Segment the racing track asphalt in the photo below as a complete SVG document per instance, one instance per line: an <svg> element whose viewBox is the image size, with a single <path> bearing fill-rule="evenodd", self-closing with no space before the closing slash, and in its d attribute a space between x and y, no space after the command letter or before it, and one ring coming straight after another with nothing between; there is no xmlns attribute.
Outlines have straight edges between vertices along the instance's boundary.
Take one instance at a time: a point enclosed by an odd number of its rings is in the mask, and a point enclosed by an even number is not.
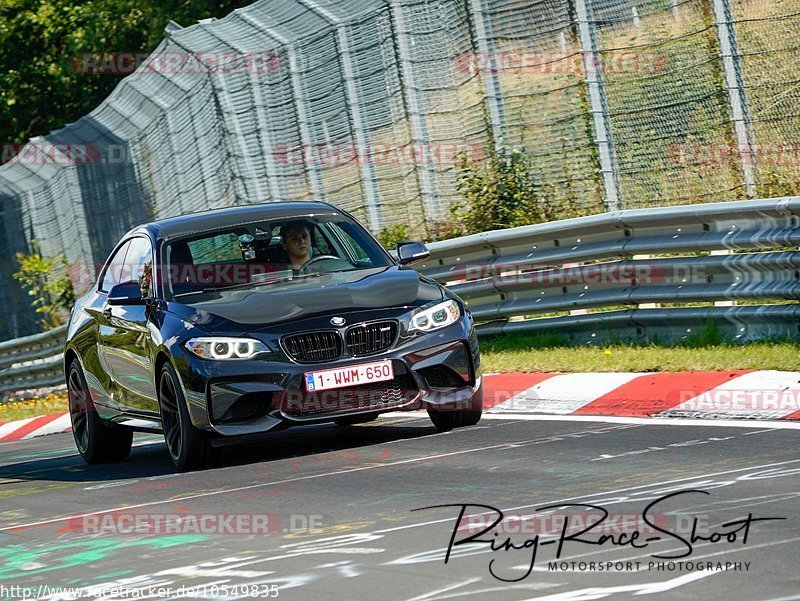
<svg viewBox="0 0 800 601"><path fill-rule="evenodd" d="M69 433L0 445L0 598L51 598L54 587L83 587L84 598L118 587L116 599L175 598L195 586L188 598L236 598L249 591L268 597L269 584L277 584L279 600L319 599L425 601L436 599L642 599L799 599L800 581L797 547L800 542L800 459L796 429L775 429L762 422L727 428L708 422L690 426L564 419L518 419L504 415L482 420L477 426L438 434L424 415L389 415L369 424L346 428L327 425L284 431L263 445L226 449L210 469L184 473L174 471L159 435L137 435L131 457L123 463L87 467L76 453ZM656 524L683 535L694 516L704 534L734 530L721 524L748 516L787 519L752 523L745 545L740 531L735 542L698 542L681 567L650 556L682 554L688 546L666 534L643 549L565 541L559 569L550 571L557 544L540 545L533 571L526 577L532 549L492 551L488 544L456 545L446 565L443 558L460 508L413 509L433 505L479 503L506 511L498 541L508 536L518 545L534 539L533 528L546 527L554 534L539 541L556 540L564 517L574 526L585 516L578 507L556 509L557 519L533 510L555 503L585 503L604 507L611 514L602 533L653 536L639 517L647 504L669 493L691 489L708 491L673 496L650 511ZM137 513L151 526L170 514L184 516L183 532L93 533L92 527L126 528ZM238 533L198 533L188 526L193 518L208 517L207 527L225 529L225 515L243 516ZM264 515L270 534L250 534L246 521ZM608 562L623 562L607 571L595 571ZM456 541L470 534L464 529L454 535ZM538 521L516 519L534 513Z"/></svg>

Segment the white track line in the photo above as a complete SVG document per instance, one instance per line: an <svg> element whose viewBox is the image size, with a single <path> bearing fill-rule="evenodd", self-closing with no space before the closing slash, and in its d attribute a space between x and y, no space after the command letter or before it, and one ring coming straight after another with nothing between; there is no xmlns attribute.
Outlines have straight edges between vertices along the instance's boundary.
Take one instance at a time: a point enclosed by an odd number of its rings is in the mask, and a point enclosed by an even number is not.
<svg viewBox="0 0 800 601"><path fill-rule="evenodd" d="M56 523L98 515L126 510L137 509L170 503L182 502L195 499L285 484L301 481L317 479L330 476L340 475L408 464L490 450L510 449L521 443L504 443L488 446L397 461L383 464L369 465L348 469L296 477L221 490L205 492L138 504L121 506L114 508L44 520L0 528L0 532L19 530L31 527Z"/></svg>
<svg viewBox="0 0 800 601"><path fill-rule="evenodd" d="M501 413L493 413L491 409L489 413L484 413L481 419L498 420L529 421L595 422L629 424L653 426L683 426L706 427L726 427L800 430L800 421L750 419L717 419L695 418L659 417L628 417L610 416L527 414Z"/></svg>

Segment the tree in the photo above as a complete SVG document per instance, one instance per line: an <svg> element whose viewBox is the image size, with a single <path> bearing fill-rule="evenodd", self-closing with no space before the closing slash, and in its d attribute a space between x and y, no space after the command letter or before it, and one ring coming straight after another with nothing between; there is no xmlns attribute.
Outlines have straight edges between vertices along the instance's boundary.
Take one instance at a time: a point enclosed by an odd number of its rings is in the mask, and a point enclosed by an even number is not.
<svg viewBox="0 0 800 601"><path fill-rule="evenodd" d="M250 4L250 0L176 0L148 1L132 0L91 0L81 3L70 0L0 0L0 63L3 67L0 77L0 142L3 162L12 157L17 144L24 144L30 137L42 135L76 120L96 107L113 89L124 74L97 74L82 72L80 57L86 54L151 52L162 38L165 25L172 20L184 25L194 24L197 20L213 16L220 17L238 7Z"/></svg>
<svg viewBox="0 0 800 601"><path fill-rule="evenodd" d="M408 225L402 224L383 227L376 235L376 237L383 246L390 251L395 249L397 243L403 241L409 240L410 237Z"/></svg>
<svg viewBox="0 0 800 601"><path fill-rule="evenodd" d="M495 149L490 147L487 153L487 159L482 163L475 162L462 154L457 163L457 189L463 196L465 202L453 205L451 212L459 227L451 233L455 236L544 222L560 217L559 212L542 192L537 184L531 163L524 149L501 147Z"/></svg>
<svg viewBox="0 0 800 601"><path fill-rule="evenodd" d="M43 328L50 329L61 325L65 322L76 299L72 283L66 275L58 275L58 271L62 270L66 272L68 265L66 258L62 255L55 257L43 257L40 253L39 246L33 241L33 253L17 253L16 257L20 267L13 276L27 291L28 295L34 298L33 303L36 313L41 315L39 322Z"/></svg>

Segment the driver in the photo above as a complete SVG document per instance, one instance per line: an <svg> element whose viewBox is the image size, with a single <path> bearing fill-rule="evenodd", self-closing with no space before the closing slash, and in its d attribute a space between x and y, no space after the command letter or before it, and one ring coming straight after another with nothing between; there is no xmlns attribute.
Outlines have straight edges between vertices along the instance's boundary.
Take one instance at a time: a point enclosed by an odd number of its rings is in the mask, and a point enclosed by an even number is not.
<svg viewBox="0 0 800 601"><path fill-rule="evenodd" d="M309 223L305 221L291 221L283 225L280 231L280 235L282 239L282 246L289 258L289 267L294 270L298 270L306 262L311 259L311 241L310 234L311 228Z"/></svg>

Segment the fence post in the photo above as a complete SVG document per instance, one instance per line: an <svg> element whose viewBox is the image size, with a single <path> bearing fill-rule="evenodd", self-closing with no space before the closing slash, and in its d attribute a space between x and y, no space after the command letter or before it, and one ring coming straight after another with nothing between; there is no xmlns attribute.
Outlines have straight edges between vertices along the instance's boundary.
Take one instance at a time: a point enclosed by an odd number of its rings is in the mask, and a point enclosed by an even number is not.
<svg viewBox="0 0 800 601"><path fill-rule="evenodd" d="M391 11L397 49L400 57L402 85L412 132L411 139L413 153L419 174L420 190L426 219L439 220L444 213L437 187L433 166L429 164L430 154L430 143L426 119L420 99L415 76L416 69L412 61L409 36L406 30L402 2L398 0L390 0Z"/></svg>
<svg viewBox="0 0 800 601"><path fill-rule="evenodd" d="M298 123L301 137L302 153L306 166L306 172L312 196L315 201L325 201L324 188L319 167L309 163L308 156L322 156L318 153L314 153L314 143L308 123L308 119L305 96L303 91L304 87L299 72L300 65L294 42L289 42L286 47L289 62L290 76L298 119Z"/></svg>
<svg viewBox="0 0 800 601"><path fill-rule="evenodd" d="M226 90L219 91L213 68L206 64L195 51L177 41L172 35L177 29L169 25L164 31L165 37L195 59L204 67L208 80L216 114L222 129L221 133L222 141L225 145L225 151L228 157L231 181L234 197L237 203L248 194L245 188L243 191L244 181L241 175L241 166L235 158L231 148L231 144L226 115L223 109L223 103L227 103L229 99ZM175 155L173 159L177 167L177 151L172 120L165 106L161 106L162 110L166 116L170 141L170 147ZM241 140L240 128L234 119L234 127L238 130L237 134ZM184 211L183 203L179 201L179 210ZM212 199L206 199L207 203Z"/></svg>
<svg viewBox="0 0 800 601"><path fill-rule="evenodd" d="M304 172L314 201L324 201L324 188L319 168L309 163L308 155L314 151L312 136L309 128L302 83L299 72L300 63L298 59L294 41L288 39L277 30L269 26L248 12L237 13L246 21L284 46L289 60L289 69L294 106L301 138L301 154L305 168Z"/></svg>
<svg viewBox="0 0 800 601"><path fill-rule="evenodd" d="M177 146L175 131L174 120L166 103L157 97L153 97L153 102L158 105L166 122L167 128L167 135L169 142L169 147L172 153L172 160L175 167L175 173L173 174L178 183L179 191L175 198L178 210L176 214L181 215L189 213L184 206L183 197L187 188L185 184L184 170L178 164L178 159L180 152ZM213 82L208 84L213 88Z"/></svg>
<svg viewBox="0 0 800 601"><path fill-rule="evenodd" d="M744 88L738 44L736 37L729 0L712 0L715 24L723 67L725 82L731 108L734 128L741 164L746 194L750 198L756 198L755 161L755 154L753 148L749 109Z"/></svg>
<svg viewBox="0 0 800 601"><path fill-rule="evenodd" d="M483 82L488 105L490 122L495 143L502 143L504 139L505 110L498 71L500 67L499 60L491 35L491 26L485 14L484 7L484 0L470 0L470 7L475 30L475 38L478 54L476 58L477 67Z"/></svg>
<svg viewBox="0 0 800 601"><path fill-rule="evenodd" d="M358 91L355 81L356 77L352 62L353 58L347 38L347 33L341 24L337 24L337 37L344 74L345 91L357 147L356 157L361 173L361 178L370 226L373 232L378 232L383 226L382 220L380 196L377 186L377 176L373 158L370 151L370 137L364 122L365 115L361 102L362 95Z"/></svg>
<svg viewBox="0 0 800 601"><path fill-rule="evenodd" d="M377 186L377 176L372 157L369 152L370 138L364 123L364 113L360 95L355 83L356 73L353 67L353 59L344 22L334 13L314 0L299 0L303 5L319 14L336 28L338 52L342 66L346 100L352 120L352 129L356 142L357 147L355 155L359 166L361 183L365 198L370 228L373 232L378 232L382 227L379 192Z"/></svg>
<svg viewBox="0 0 800 601"><path fill-rule="evenodd" d="M585 81L588 89L590 111L593 120L595 139L598 148L600 164L603 180L606 210L616 211L624 208L620 194L617 172L617 163L608 118L608 109L606 100L602 61L597 44L591 8L588 3L591 0L575 0L575 6L581 51L586 77Z"/></svg>
<svg viewBox="0 0 800 601"><path fill-rule="evenodd" d="M290 200L285 191L282 177L276 164L275 156L277 148L273 138L270 124L265 122L263 114L267 106L264 101L260 83L255 69L250 69L250 79L255 106L255 114L259 129L259 134L262 140L262 146L265 153L265 165L269 190L272 201L278 201L282 202Z"/></svg>

